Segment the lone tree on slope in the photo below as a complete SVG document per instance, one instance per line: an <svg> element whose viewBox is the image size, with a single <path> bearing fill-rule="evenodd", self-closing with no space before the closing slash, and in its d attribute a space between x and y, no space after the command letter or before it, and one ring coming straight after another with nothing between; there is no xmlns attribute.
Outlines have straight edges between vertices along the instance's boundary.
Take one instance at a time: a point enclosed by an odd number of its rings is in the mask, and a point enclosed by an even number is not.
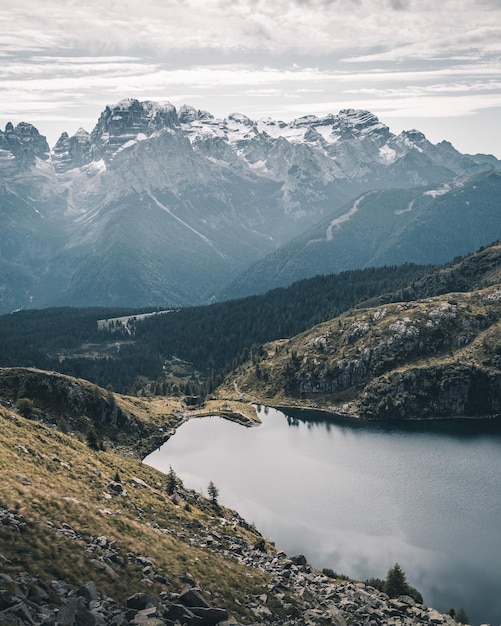
<svg viewBox="0 0 501 626"><path fill-rule="evenodd" d="M219 491L215 485L212 480L211 480L208 486L208 494L210 498L213 505L213 506L217 507L218 503L217 499L219 495Z"/></svg>

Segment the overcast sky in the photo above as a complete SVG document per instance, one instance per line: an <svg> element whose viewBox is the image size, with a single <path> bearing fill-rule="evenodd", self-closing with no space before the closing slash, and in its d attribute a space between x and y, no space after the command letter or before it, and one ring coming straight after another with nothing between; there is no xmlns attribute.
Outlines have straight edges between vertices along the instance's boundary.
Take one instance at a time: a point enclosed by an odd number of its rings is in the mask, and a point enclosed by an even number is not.
<svg viewBox="0 0 501 626"><path fill-rule="evenodd" d="M104 107L126 97L172 102L177 108L185 102L222 118L232 112L242 112L255 119L268 116L286 120L312 113L322 115L348 107L372 110L394 133L417 127L434 143L447 138L462 152L490 152L501 158L501 0L43 0L0 0L0 128L9 122L29 121L53 144L64 129L72 135L81 125L91 131Z"/></svg>

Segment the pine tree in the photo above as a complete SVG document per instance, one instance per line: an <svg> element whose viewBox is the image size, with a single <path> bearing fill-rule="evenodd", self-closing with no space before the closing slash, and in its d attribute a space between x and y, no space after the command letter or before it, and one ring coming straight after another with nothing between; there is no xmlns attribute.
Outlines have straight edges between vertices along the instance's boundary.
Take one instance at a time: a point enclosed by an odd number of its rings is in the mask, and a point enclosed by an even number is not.
<svg viewBox="0 0 501 626"><path fill-rule="evenodd" d="M210 498L213 505L216 506L218 505L217 499L219 495L219 492L212 480L211 480L208 486L208 494Z"/></svg>
<svg viewBox="0 0 501 626"><path fill-rule="evenodd" d="M99 451L100 447L99 443L95 429L93 425L91 425L87 431L86 440L89 447L94 450Z"/></svg>
<svg viewBox="0 0 501 626"><path fill-rule="evenodd" d="M408 585L406 579L406 575L397 562L388 572L385 587L385 592L392 598L396 598L402 595L406 595L408 591Z"/></svg>
<svg viewBox="0 0 501 626"><path fill-rule="evenodd" d="M27 418L31 416L33 412L34 408L34 404L32 400L26 397L21 397L16 401L15 406L17 410L22 416Z"/></svg>
<svg viewBox="0 0 501 626"><path fill-rule="evenodd" d="M69 425L64 415L60 415L57 426L60 431L65 434L68 434L70 431Z"/></svg>
<svg viewBox="0 0 501 626"><path fill-rule="evenodd" d="M168 471L167 478L166 490L169 495L173 495L176 490L182 486L181 480L180 480L170 465L169 473Z"/></svg>
<svg viewBox="0 0 501 626"><path fill-rule="evenodd" d="M455 617L456 621L461 624L469 624L469 619L463 607L461 607L458 611Z"/></svg>

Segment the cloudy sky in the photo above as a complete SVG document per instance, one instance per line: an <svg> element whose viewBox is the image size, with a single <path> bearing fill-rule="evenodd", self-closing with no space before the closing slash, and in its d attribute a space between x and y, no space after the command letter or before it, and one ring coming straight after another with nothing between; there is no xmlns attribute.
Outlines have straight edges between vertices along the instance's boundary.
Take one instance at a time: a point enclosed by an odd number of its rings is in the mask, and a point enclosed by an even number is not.
<svg viewBox="0 0 501 626"><path fill-rule="evenodd" d="M422 130L433 143L447 138L462 152L490 152L501 158L501 0L43 0L2 0L0 7L0 129L8 122L30 121L53 145L62 131L74 132L81 126L91 131L104 107L125 97L171 102L178 107L185 102L220 117L239 111L253 118L269 116L286 120L312 113L322 115L348 107L372 110L394 132L414 128Z"/></svg>

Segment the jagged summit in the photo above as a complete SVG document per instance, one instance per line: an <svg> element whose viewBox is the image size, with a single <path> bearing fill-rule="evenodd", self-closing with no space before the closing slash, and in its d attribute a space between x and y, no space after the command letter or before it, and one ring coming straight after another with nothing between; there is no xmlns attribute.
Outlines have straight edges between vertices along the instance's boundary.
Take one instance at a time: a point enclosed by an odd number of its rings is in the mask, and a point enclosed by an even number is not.
<svg viewBox="0 0 501 626"><path fill-rule="evenodd" d="M82 166L88 163L92 158L92 144L90 135L84 128L79 128L75 134L70 138L67 132L63 132L57 142L52 151L52 159L56 172L61 173L73 168Z"/></svg>
<svg viewBox="0 0 501 626"><path fill-rule="evenodd" d="M0 135L0 180L5 186L0 226L4 241L9 241L0 258L5 285L0 285L0 306L5 310L29 305L60 304L184 305L207 301L256 261L325 220L334 224L342 207L368 190L436 185L501 166L493 157L463 155L447 142L432 145L419 130L395 134L371 112L345 108L337 114L303 116L290 122L270 119L254 120L242 113L232 113L221 119L187 104L177 109L171 104L127 98L105 107L91 133L81 128L72 136L63 132L50 154L46 140L31 124L8 125ZM489 243L484 228L470 249ZM43 218L51 235L42 239L38 221ZM398 214L413 218L406 206L398 207ZM348 267L357 267L360 259L350 257ZM30 247L21 245L30 231Z"/></svg>
<svg viewBox="0 0 501 626"><path fill-rule="evenodd" d="M446 162L456 161L450 173L457 175L476 168L481 158L463 159L463 163L458 163L459 153L447 142L432 145L422 133L416 130L405 131L396 135L370 111L343 108L338 114L331 113L324 116L308 115L286 122L269 118L254 120L242 113L232 113L220 120L209 113L186 104L177 109L169 102L163 103L126 98L114 104L106 106L90 135L80 129L72 138L63 135L53 149L54 168L60 173L102 159L109 164L124 147L130 148L136 143L150 138L158 132L166 130L186 136L197 150L226 162L233 168L240 161L244 167L256 167L256 162L261 164L261 170L274 179L283 179L284 173L283 160L292 167L298 158L304 163L304 155L299 157L297 146L306 147L314 151L314 161L320 158L324 163L316 163L315 169L321 172L320 179L358 178L367 173L367 167L360 168L360 164L366 164L370 168L381 165L387 168L410 153L426 153L446 168ZM421 178L426 181L419 172L409 178L414 182Z"/></svg>
<svg viewBox="0 0 501 626"><path fill-rule="evenodd" d="M209 112L202 110L195 109L193 106L187 105L186 104L181 106L178 112L178 116L181 123L189 123L194 122L200 120L213 120L214 118Z"/></svg>
<svg viewBox="0 0 501 626"><path fill-rule="evenodd" d="M97 124L91 133L91 138L93 145L92 153L95 160L102 158L110 159L117 150L127 142L149 137L155 132L164 128L172 128L179 125L179 121L175 107L169 103L161 104L149 101L141 102L135 99L124 99L113 105L107 106L101 115Z"/></svg>
<svg viewBox="0 0 501 626"><path fill-rule="evenodd" d="M0 131L0 172L5 166L11 172L28 169L35 164L35 160L38 158L45 161L48 160L50 151L46 140L33 125L25 122L20 122L15 128L11 122L7 124L4 132Z"/></svg>

